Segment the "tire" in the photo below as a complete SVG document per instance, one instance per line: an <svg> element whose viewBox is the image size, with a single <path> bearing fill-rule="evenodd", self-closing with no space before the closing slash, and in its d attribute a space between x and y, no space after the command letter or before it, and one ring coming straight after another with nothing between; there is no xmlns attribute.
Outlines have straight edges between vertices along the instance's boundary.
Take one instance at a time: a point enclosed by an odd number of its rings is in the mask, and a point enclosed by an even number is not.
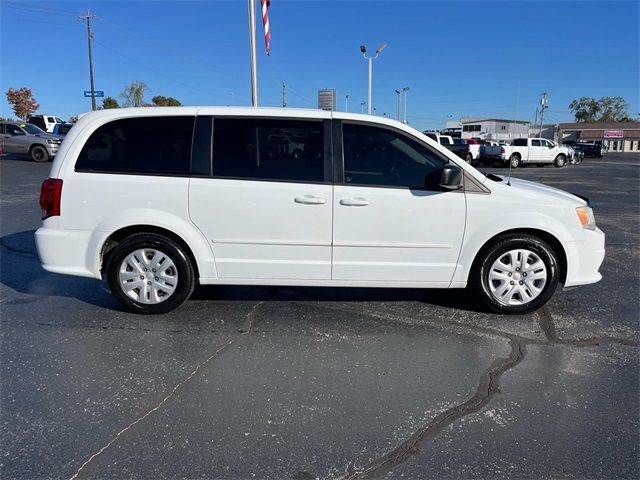
<svg viewBox="0 0 640 480"><path fill-rule="evenodd" d="M509 161L512 169L513 168L517 168L519 167L521 163L521 159L519 155L513 153L509 159Z"/></svg>
<svg viewBox="0 0 640 480"><path fill-rule="evenodd" d="M473 157L470 153L466 155L465 160L469 165L473 164Z"/></svg>
<svg viewBox="0 0 640 480"><path fill-rule="evenodd" d="M41 145L34 145L30 148L29 153L33 161L38 162L47 162L49 159L49 155L45 147Z"/></svg>
<svg viewBox="0 0 640 480"><path fill-rule="evenodd" d="M558 261L555 253L544 241L531 235L523 234L507 234L497 238L495 242L480 252L475 262L471 273L470 284L475 293L485 305L495 312L506 314L524 314L542 307L553 295L558 285L559 275ZM534 269L524 270L519 262L523 262Z"/></svg>
<svg viewBox="0 0 640 480"><path fill-rule="evenodd" d="M195 277L192 264L185 252L178 244L158 234L142 233L130 236L117 245L110 254L107 266L107 280L112 293L121 304L133 312L145 314L163 314L175 309L184 303L192 294L195 284ZM129 283L129 288L124 287ZM165 270L159 270L166 266Z"/></svg>
<svg viewBox="0 0 640 480"><path fill-rule="evenodd" d="M566 164L566 157L563 155L561 154L557 156L554 162L555 167L560 168L564 167Z"/></svg>

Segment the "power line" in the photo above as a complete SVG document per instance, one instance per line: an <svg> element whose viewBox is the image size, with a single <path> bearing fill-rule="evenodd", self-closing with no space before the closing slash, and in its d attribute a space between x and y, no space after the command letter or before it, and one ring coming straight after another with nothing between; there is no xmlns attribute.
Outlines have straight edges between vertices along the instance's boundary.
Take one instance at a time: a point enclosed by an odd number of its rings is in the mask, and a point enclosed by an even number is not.
<svg viewBox="0 0 640 480"><path fill-rule="evenodd" d="M31 13L38 13L50 15L58 15L70 17L73 17L77 15L77 12L42 6L38 5L34 5L26 3L17 3L8 1L4 1L3 4L6 7Z"/></svg>

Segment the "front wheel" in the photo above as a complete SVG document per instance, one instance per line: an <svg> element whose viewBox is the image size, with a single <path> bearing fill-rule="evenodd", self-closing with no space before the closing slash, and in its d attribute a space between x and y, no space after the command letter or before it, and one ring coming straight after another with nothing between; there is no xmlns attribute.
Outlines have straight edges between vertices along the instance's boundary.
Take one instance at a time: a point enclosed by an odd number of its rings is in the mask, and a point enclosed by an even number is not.
<svg viewBox="0 0 640 480"><path fill-rule="evenodd" d="M472 154L468 153L467 155L466 153L465 161L469 164L473 164L473 159Z"/></svg>
<svg viewBox="0 0 640 480"><path fill-rule="evenodd" d="M171 240L160 235L143 233L130 236L115 247L109 258L107 266L107 279L112 293L121 304L132 311L145 314L159 314L166 313L176 308L186 301L193 291L195 284L195 275L189 258L180 246Z"/></svg>
<svg viewBox="0 0 640 480"><path fill-rule="evenodd" d="M47 151L43 146L39 145L34 145L30 151L30 155L33 161L38 162L47 162L49 159L49 155Z"/></svg>
<svg viewBox="0 0 640 480"><path fill-rule="evenodd" d="M519 156L514 154L510 157L509 161L512 168L518 168L520 165L521 160Z"/></svg>
<svg viewBox="0 0 640 480"><path fill-rule="evenodd" d="M563 155L558 155L555 160L554 163L555 166L559 168L564 167L566 163L566 157Z"/></svg>
<svg viewBox="0 0 640 480"><path fill-rule="evenodd" d="M485 304L493 311L508 314L523 314L538 309L548 301L556 290L559 280L558 260L554 252L543 240L533 236L524 234L511 234L500 237L490 246L482 252L474 265L471 281L472 286Z"/></svg>

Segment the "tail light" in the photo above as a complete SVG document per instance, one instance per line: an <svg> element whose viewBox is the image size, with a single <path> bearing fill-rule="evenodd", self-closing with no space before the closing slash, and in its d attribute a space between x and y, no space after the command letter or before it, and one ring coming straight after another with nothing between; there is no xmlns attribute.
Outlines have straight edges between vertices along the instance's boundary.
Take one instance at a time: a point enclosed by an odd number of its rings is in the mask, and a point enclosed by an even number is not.
<svg viewBox="0 0 640 480"><path fill-rule="evenodd" d="M60 208L63 180L59 179L47 178L42 184L41 188L40 201L39 201L42 211L42 218L43 220L52 216L60 216Z"/></svg>

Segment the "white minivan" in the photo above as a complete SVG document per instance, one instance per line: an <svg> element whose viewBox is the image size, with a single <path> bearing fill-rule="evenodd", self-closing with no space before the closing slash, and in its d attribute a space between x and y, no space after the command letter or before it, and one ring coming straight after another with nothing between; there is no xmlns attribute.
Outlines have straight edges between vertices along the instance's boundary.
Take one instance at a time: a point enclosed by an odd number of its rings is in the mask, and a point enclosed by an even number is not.
<svg viewBox="0 0 640 480"><path fill-rule="evenodd" d="M40 200L44 222L35 235L42 266L50 272L106 279L114 296L132 311L151 314L169 312L190 297L195 284L472 288L488 307L500 313L524 313L540 307L552 296L559 283L571 287L600 281L598 270L604 258L604 233L596 227L592 211L586 199L535 183L483 174L415 129L389 118L313 110L225 107L160 107L105 110L85 114L68 134L53 163L49 179L43 183Z"/></svg>

